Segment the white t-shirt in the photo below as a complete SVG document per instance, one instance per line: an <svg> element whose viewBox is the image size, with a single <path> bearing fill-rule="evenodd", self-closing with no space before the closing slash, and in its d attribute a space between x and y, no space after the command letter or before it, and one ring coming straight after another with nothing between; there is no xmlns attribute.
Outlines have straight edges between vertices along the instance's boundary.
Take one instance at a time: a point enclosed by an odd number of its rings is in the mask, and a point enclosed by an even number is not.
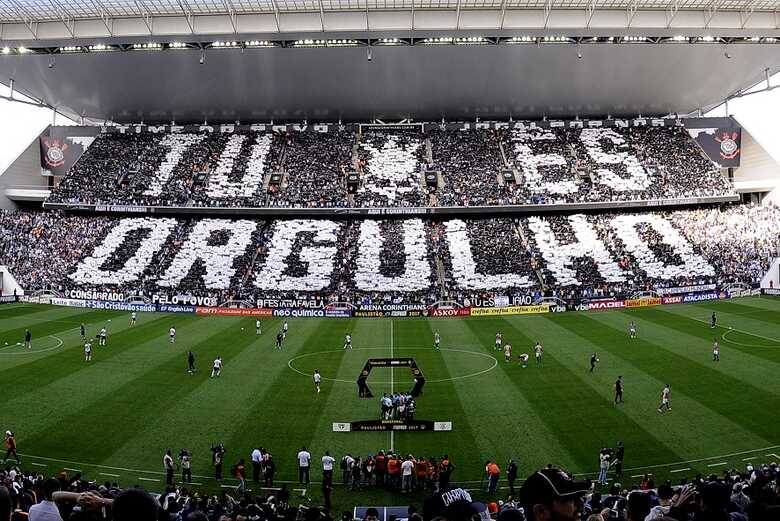
<svg viewBox="0 0 780 521"><path fill-rule="evenodd" d="M62 521L62 518L55 504L50 501L45 500L40 503L30 507L29 516L29 521Z"/></svg>
<svg viewBox="0 0 780 521"><path fill-rule="evenodd" d="M299 466L304 467L308 467L310 463L311 456L309 452L304 450L303 450L299 452L297 456L299 461Z"/></svg>
<svg viewBox="0 0 780 521"><path fill-rule="evenodd" d="M256 328L260 329L261 324L260 320L256 320Z"/></svg>
<svg viewBox="0 0 780 521"><path fill-rule="evenodd" d="M288 323L286 322L284 322L283 326L283 330L285 333L288 329Z"/></svg>
<svg viewBox="0 0 780 521"><path fill-rule="evenodd" d="M86 343L84 346L84 350L87 354L88 353L91 351L91 345L90 343Z"/></svg>
<svg viewBox="0 0 780 521"><path fill-rule="evenodd" d="M215 359L214 362L214 368L217 369L221 369L222 365L222 360L220 359Z"/></svg>
<svg viewBox="0 0 780 521"><path fill-rule="evenodd" d="M137 316L136 312L132 312L131 314L131 318L135 320Z"/></svg>
<svg viewBox="0 0 780 521"><path fill-rule="evenodd" d="M175 328L170 328L169 332L170 334L170 336L175 336L176 332Z"/></svg>
<svg viewBox="0 0 780 521"><path fill-rule="evenodd" d="M318 372L313 375L313 379L315 384L319 384L321 381L321 376Z"/></svg>
<svg viewBox="0 0 780 521"><path fill-rule="evenodd" d="M100 332L100 336L103 337L105 337L107 333L106 334L106 329L104 328L102 328Z"/></svg>
<svg viewBox="0 0 780 521"><path fill-rule="evenodd" d="M262 454L259 449L254 449L251 454L251 458L252 462L258 463L262 461Z"/></svg>
<svg viewBox="0 0 780 521"><path fill-rule="evenodd" d="M322 457L322 460L323 470L333 470L333 466L335 462L335 459L331 456L327 455Z"/></svg>
<svg viewBox="0 0 780 521"><path fill-rule="evenodd" d="M414 465L411 460L406 460L401 464L402 470L402 474L405 476L411 475L414 467Z"/></svg>

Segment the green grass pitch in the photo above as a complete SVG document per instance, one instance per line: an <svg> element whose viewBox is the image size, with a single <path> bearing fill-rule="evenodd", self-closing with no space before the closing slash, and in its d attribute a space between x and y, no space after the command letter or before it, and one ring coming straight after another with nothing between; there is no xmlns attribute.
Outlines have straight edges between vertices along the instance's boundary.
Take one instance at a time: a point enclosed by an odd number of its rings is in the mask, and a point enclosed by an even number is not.
<svg viewBox="0 0 780 521"><path fill-rule="evenodd" d="M63 468L81 471L99 481L112 480L160 489L164 448L193 450L195 482L215 489L208 446L221 440L227 447L226 463L248 456L254 446L266 446L275 457L280 482L297 480L295 453L305 444L314 456L312 479L318 481L320 456L328 449L338 460L344 453L365 454L392 447L400 452L438 456L448 452L456 466L454 481L479 483L485 459L496 459L503 468L510 457L519 462L521 476L550 462L591 478L598 472L598 450L622 440L626 447L624 484L647 472L662 480L741 467L748 461L780 460L780 433L777 416L780 405L780 299L748 298L737 300L620 311L461 319L289 319L290 330L282 351L273 350L274 338L284 319L263 319L263 335L255 335L254 318L223 318L140 313L137 326L130 328L128 313L22 304L0 306L0 428L14 430L24 463L53 473ZM358 399L355 381L367 357L414 356L428 381L418 402L418 418L453 422L453 432L419 433L333 433L332 422L378 418L378 399ZM374 393L410 387L412 375L407 370L374 370L368 381ZM93 346L93 361L86 364L77 326L84 321L92 338L104 324L109 332L108 347ZM541 367L518 365L516 354L531 351L538 339L546 348ZM493 346L496 330L514 346L513 361L507 364ZM613 405L613 383L619 374L625 379L625 404ZM670 383L672 412L657 413L660 391ZM220 379L209 379L212 360L221 354L225 365ZM310 374L318 368L324 377L322 392L316 395ZM188 375L186 353L190 349L196 354L198 373ZM18 345L27 327L34 333L31 352ZM712 362L711 345L715 337L721 344L721 362ZM601 362L594 373L589 373L589 357L595 350ZM628 339L628 321L636 320L639 337ZM433 333L440 331L443 349L433 351ZM342 350L346 333L352 334L354 350ZM168 328L177 327L177 343L169 344ZM708 316L716 311L719 327L711 330Z"/></svg>

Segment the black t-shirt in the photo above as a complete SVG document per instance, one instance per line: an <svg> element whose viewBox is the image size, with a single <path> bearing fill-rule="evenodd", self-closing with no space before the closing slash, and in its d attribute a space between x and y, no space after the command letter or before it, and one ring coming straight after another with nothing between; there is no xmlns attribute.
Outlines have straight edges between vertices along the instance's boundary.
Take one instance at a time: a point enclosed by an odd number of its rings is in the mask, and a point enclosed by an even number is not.
<svg viewBox="0 0 780 521"><path fill-rule="evenodd" d="M25 341L28 341L28 343L31 339L31 332L27 331L25 337Z"/></svg>
<svg viewBox="0 0 780 521"><path fill-rule="evenodd" d="M597 363L597 358L595 355L591 357L591 365L595 365L596 361Z"/></svg>
<svg viewBox="0 0 780 521"><path fill-rule="evenodd" d="M621 393L622 391L623 384L621 380L617 380L615 384L615 389L617 393Z"/></svg>

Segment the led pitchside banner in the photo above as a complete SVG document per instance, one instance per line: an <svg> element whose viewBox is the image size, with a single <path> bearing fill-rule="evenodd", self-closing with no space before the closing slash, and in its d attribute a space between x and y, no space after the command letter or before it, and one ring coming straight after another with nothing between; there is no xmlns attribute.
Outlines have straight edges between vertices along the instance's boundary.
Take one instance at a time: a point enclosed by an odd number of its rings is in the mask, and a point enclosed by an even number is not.
<svg viewBox="0 0 780 521"><path fill-rule="evenodd" d="M431 309L429 312L429 316L434 317L462 317L471 315L471 307L464 307L462 308L441 308Z"/></svg>
<svg viewBox="0 0 780 521"><path fill-rule="evenodd" d="M85 307L92 309L112 310L123 311L152 312L158 311L156 305L152 304L140 304L120 302L89 300L85 302Z"/></svg>
<svg viewBox="0 0 780 521"><path fill-rule="evenodd" d="M761 290L764 295L775 296L780 296L780 289L776 288L765 288Z"/></svg>
<svg viewBox="0 0 780 521"><path fill-rule="evenodd" d="M274 315L274 310L262 308L238 308L216 307L205 307L199 306L195 308L195 313L199 315L224 316L255 317L270 317Z"/></svg>
<svg viewBox="0 0 780 521"><path fill-rule="evenodd" d="M502 308L471 308L470 312L470 316L486 316L509 315L534 314L549 312L550 305L539 305L537 306L514 306Z"/></svg>
<svg viewBox="0 0 780 521"><path fill-rule="evenodd" d="M587 308L589 311L596 310L600 310L619 309L627 307L624 300L598 300L596 301L591 301L587 303Z"/></svg>
<svg viewBox="0 0 780 521"><path fill-rule="evenodd" d="M100 132L100 128L96 127L64 126L51 126L39 136L42 174L47 175L62 176L66 174L91 144Z"/></svg>
<svg viewBox="0 0 780 521"><path fill-rule="evenodd" d="M661 304L662 302L661 298L653 297L655 298L644 298L625 300L625 307L629 308L636 307L641 307L656 306Z"/></svg>
<svg viewBox="0 0 780 521"><path fill-rule="evenodd" d="M189 305L179 305L161 304L157 304L158 311L162 312L171 313L196 313L196 307Z"/></svg>
<svg viewBox="0 0 780 521"><path fill-rule="evenodd" d="M741 152L741 135L742 129L739 127L725 128L721 127L719 128L688 128L688 131L691 136L712 161L723 167L738 167L740 164Z"/></svg>

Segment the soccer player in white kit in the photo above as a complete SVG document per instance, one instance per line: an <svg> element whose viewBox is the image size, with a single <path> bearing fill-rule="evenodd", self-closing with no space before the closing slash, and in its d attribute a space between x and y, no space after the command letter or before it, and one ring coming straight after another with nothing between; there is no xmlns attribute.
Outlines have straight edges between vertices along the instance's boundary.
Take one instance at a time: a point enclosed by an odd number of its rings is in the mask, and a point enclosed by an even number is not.
<svg viewBox="0 0 780 521"><path fill-rule="evenodd" d="M132 327L136 325L137 319L137 314L136 312L132 312L131 314L130 321L130 326Z"/></svg>
<svg viewBox="0 0 780 521"><path fill-rule="evenodd" d="M104 327L100 329L99 338L99 344L100 346L104 346L106 345L107 337L107 331L105 327Z"/></svg>
<svg viewBox="0 0 780 521"><path fill-rule="evenodd" d="M718 339L714 339L713 348L712 347L713 357L713 361L717 362L720 361L719 354L719 344L717 340Z"/></svg>
<svg viewBox="0 0 780 521"><path fill-rule="evenodd" d="M313 376L313 380L315 387L317 393L320 393L321 376L318 370L315 370Z"/></svg>
<svg viewBox="0 0 780 521"><path fill-rule="evenodd" d="M658 409L659 413L663 412L664 409L668 411L672 410L671 409L670 402L670 387L667 383L662 392L661 399L661 404Z"/></svg>
<svg viewBox="0 0 780 521"><path fill-rule="evenodd" d="M544 350L540 342L537 342L534 348L536 364L538 366L541 364L542 354Z"/></svg>
<svg viewBox="0 0 780 521"><path fill-rule="evenodd" d="M256 321L256 335L260 335L262 333L261 326L261 322L258 318Z"/></svg>
<svg viewBox="0 0 780 521"><path fill-rule="evenodd" d="M497 332L495 336L495 345L494 349L496 350L500 350L501 349L502 339L502 334L501 332Z"/></svg>
<svg viewBox="0 0 780 521"><path fill-rule="evenodd" d="M286 338L286 335L288 331L289 325L288 327L288 323L285 319L285 321L283 324L282 333L283 331L283 338Z"/></svg>
<svg viewBox="0 0 780 521"><path fill-rule="evenodd" d="M219 377L221 372L222 364L222 360L220 356L218 356L214 361L211 376L211 378Z"/></svg>
<svg viewBox="0 0 780 521"><path fill-rule="evenodd" d="M169 331L170 341L171 344L175 343L176 334L176 330L175 327L172 326Z"/></svg>
<svg viewBox="0 0 780 521"><path fill-rule="evenodd" d="M504 349L505 362L509 362L511 358L512 347L511 344L506 344L503 349Z"/></svg>
<svg viewBox="0 0 780 521"><path fill-rule="evenodd" d="M632 320L629 325L629 332L630 338L635 338L637 337L637 333L636 326L635 322Z"/></svg>
<svg viewBox="0 0 780 521"><path fill-rule="evenodd" d="M346 334L345 337L345 342L343 348L344 349L352 349L352 339L350 334Z"/></svg>
<svg viewBox="0 0 780 521"><path fill-rule="evenodd" d="M439 350L440 348L440 335L438 331L436 331L434 335L434 346L436 350Z"/></svg>
<svg viewBox="0 0 780 521"><path fill-rule="evenodd" d="M91 361L92 353L92 348L91 344L88 340L84 345L85 360L86 362L90 362Z"/></svg>
<svg viewBox="0 0 780 521"><path fill-rule="evenodd" d="M529 358L529 356L527 353L523 353L519 356L519 360L522 367L525 368L527 367L527 363Z"/></svg>

